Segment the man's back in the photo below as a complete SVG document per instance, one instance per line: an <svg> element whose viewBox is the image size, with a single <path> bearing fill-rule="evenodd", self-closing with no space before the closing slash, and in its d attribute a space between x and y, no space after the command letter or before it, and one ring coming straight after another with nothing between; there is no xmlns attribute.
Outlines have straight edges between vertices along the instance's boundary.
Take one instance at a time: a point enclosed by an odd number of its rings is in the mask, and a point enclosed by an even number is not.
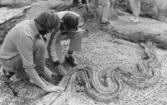
<svg viewBox="0 0 167 105"><path fill-rule="evenodd" d="M32 29L34 29L33 26L34 28L33 24L34 24L32 20L27 20L25 21L24 21L18 24L13 28L9 31L5 38L3 43L1 47L0 54L0 58L3 59L11 59L19 54L18 47L19 44L21 48L22 46L23 45L28 44L30 43L26 43L24 42L20 43L20 41L23 37L25 35L31 39L32 39L32 43L34 39L34 35L37 33Z"/></svg>

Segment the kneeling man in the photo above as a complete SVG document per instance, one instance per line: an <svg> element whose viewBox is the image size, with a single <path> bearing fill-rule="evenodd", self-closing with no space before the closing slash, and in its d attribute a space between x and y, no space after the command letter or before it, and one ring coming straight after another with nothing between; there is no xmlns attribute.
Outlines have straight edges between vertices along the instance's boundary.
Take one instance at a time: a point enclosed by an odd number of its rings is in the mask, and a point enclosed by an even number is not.
<svg viewBox="0 0 167 105"><path fill-rule="evenodd" d="M60 27L60 20L58 16L56 15L51 11L48 12L44 12L40 14L35 19L22 21L22 22L18 24L8 32L1 47L0 54L0 59L3 63L3 67L4 75L9 79L15 74L17 78L26 79L40 87L44 90L48 92L55 91L60 91L64 90L61 87L55 86L45 80L50 80L50 76L48 75L48 71L49 69L45 67L45 61L44 57L45 49L45 43L43 39L43 37L45 34L53 31Z"/></svg>

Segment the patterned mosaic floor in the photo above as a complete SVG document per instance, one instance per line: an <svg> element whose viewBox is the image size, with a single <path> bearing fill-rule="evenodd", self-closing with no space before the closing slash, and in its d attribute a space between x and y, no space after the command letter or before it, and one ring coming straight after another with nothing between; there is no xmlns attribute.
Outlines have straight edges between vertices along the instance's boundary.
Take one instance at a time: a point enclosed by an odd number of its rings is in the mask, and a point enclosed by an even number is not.
<svg viewBox="0 0 167 105"><path fill-rule="evenodd" d="M117 40L115 40L108 35L108 34L101 32L98 33L94 33L89 37L83 40L83 44L82 51L76 54L77 58L82 58L88 61L88 62L91 61L91 66L92 64L93 69L99 71L99 70L103 70L107 68L111 68L115 66L118 66L124 68L124 70L130 70L129 68L132 68L131 70L134 70L135 66L136 63L140 60L142 55L143 55L143 49L141 48L137 45L129 42ZM109 105L167 105L167 80L166 76L167 72L166 70L167 56L167 52L159 49L156 49L156 55L158 59L158 61L160 65L157 70L157 78L160 80L155 85L143 90L134 89L128 86L124 86L123 90L120 93L120 94L116 100L116 101L110 103ZM70 105L106 105L103 103L96 102L87 97L84 93L77 93L79 94L75 94L71 101ZM80 97L80 99L77 98Z"/></svg>
<svg viewBox="0 0 167 105"><path fill-rule="evenodd" d="M89 37L84 38L83 41L82 51L75 54L75 57L84 59L86 61L91 61L91 64L93 69L98 71L103 70L107 68L118 66L124 68L124 70L133 70L135 64L140 60L142 55L143 55L143 49L138 46L138 45L127 42L114 39L109 35L103 32L92 33ZM167 76L166 78L167 72L166 70L167 66L167 52L162 50L156 49L156 53L158 60L159 61L161 65L160 66L157 70L159 72L158 76L159 82L155 84L155 85L143 90L140 90L132 88L126 85L124 86L119 95L114 101L108 104L97 102L88 97L84 92L75 93L71 94L71 97L69 98L67 103L62 103L59 105L167 105ZM32 85L16 81L11 85L18 93L18 97L14 97L8 87L3 84L3 82L0 82L0 105L35 105L37 104L39 100L38 96L42 93L42 91ZM68 41L64 41L63 43L66 48L68 44ZM83 63L83 62L78 59L78 62ZM128 68L133 68L131 69Z"/></svg>

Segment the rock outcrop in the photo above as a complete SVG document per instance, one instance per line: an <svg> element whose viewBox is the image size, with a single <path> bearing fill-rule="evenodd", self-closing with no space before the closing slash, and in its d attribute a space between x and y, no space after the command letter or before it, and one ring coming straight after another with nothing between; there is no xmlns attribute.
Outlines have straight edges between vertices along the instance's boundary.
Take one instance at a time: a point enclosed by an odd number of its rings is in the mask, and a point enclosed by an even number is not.
<svg viewBox="0 0 167 105"><path fill-rule="evenodd" d="M167 21L166 17L167 5L166 0L140 0L141 2L141 11L140 16L147 17L159 20L165 22ZM115 7L118 8L122 9L122 10L127 12L132 13L132 9L131 8L128 0L116 0Z"/></svg>
<svg viewBox="0 0 167 105"><path fill-rule="evenodd" d="M23 7L18 9L10 9L5 7L1 8L1 11L2 15L0 17L0 43L1 45L5 37L9 30L13 28L16 24L24 19L25 19L25 15L27 11L28 10L32 7L28 6L25 6L27 7Z"/></svg>
<svg viewBox="0 0 167 105"><path fill-rule="evenodd" d="M134 23L131 21L132 17L133 16L127 16L123 15L125 16L118 16L120 17L116 20L110 22L112 23L108 26L100 28L104 31L116 36L118 38L126 40L132 42L140 44L141 43L145 43L149 41L151 41L158 47L162 49L167 49L167 28L166 30L167 24L159 21L147 18L140 18L140 22L138 23Z"/></svg>

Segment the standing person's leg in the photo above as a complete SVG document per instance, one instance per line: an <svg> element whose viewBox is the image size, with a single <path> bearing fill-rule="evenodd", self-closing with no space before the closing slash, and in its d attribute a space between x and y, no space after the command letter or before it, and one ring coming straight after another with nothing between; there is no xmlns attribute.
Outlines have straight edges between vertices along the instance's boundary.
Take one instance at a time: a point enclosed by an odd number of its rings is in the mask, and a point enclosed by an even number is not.
<svg viewBox="0 0 167 105"><path fill-rule="evenodd" d="M137 5L138 11L137 15L138 13L138 17L139 17L141 10L141 0L137 0Z"/></svg>
<svg viewBox="0 0 167 105"><path fill-rule="evenodd" d="M108 0L103 0L104 4L102 16L101 21L102 24L109 24L108 15L109 17L110 7L110 1Z"/></svg>
<svg viewBox="0 0 167 105"><path fill-rule="evenodd" d="M129 0L132 10L134 17L135 17L134 22L138 22L138 20L141 8L141 0Z"/></svg>
<svg viewBox="0 0 167 105"><path fill-rule="evenodd" d="M139 17L141 9L141 0L136 0L137 12L137 16L136 14L135 21L133 22L138 22L139 21Z"/></svg>
<svg viewBox="0 0 167 105"><path fill-rule="evenodd" d="M133 14L136 18L138 14L137 15L138 11L136 1L137 0L129 0L132 11Z"/></svg>

